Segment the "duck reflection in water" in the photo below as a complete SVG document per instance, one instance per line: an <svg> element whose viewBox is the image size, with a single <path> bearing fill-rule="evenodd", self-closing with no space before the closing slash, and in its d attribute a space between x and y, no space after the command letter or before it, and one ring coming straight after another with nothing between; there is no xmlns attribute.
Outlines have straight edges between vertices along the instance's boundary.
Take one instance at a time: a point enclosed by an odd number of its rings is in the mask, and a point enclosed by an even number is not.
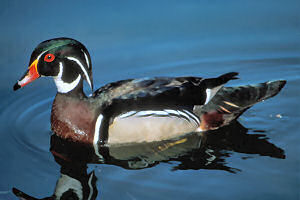
<svg viewBox="0 0 300 200"><path fill-rule="evenodd" d="M98 193L96 185L96 177L94 171L87 173L87 164L92 163L116 165L126 169L137 170L152 167L162 162L177 161L172 163L172 170L186 170L190 169L197 170L203 169L216 170L223 170L232 173L236 173L241 171L226 163L226 157L230 157L231 154L235 152L247 154L254 154L281 159L285 158L284 150L269 142L264 134L247 133L250 131L235 120L229 125L216 130L200 133L191 133L176 139L157 142L145 143L135 143L131 144L99 147L100 157L94 153L94 149L89 146L62 139L56 135L52 135L51 140L51 151L56 161L61 167L60 176L57 182L53 196L42 199L96 199ZM24 200L33 200L38 199L25 194L14 187L13 191L15 195Z"/></svg>
<svg viewBox="0 0 300 200"><path fill-rule="evenodd" d="M96 200L98 193L96 185L97 178L96 177L94 171L87 173L87 163L71 162L66 162L63 160L58 159L60 158L55 158L56 162L60 164L61 168L60 172L60 176L56 184L55 190L53 195L49 197L43 198L41 199L46 200ZM33 197L13 187L13 193L22 200L37 200L38 198Z"/></svg>

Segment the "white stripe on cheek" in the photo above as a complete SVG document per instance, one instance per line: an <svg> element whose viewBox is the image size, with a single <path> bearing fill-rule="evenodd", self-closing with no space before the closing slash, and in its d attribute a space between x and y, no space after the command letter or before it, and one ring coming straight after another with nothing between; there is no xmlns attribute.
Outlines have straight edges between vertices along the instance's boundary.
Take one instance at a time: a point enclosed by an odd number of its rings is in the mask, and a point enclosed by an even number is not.
<svg viewBox="0 0 300 200"><path fill-rule="evenodd" d="M81 62L77 59L73 57L67 57L67 59L74 61L79 65L85 76L87 80L87 81L91 88L92 88L91 82L87 72Z"/></svg>
<svg viewBox="0 0 300 200"><path fill-rule="evenodd" d="M86 54L83 50L81 50L83 53L85 57L88 68L90 68L89 60L87 55Z"/></svg>

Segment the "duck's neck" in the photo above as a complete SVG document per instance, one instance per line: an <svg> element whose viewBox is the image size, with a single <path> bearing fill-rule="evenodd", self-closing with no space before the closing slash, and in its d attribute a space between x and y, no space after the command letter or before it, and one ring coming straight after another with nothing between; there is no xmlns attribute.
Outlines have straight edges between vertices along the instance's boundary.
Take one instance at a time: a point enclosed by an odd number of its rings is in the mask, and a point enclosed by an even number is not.
<svg viewBox="0 0 300 200"><path fill-rule="evenodd" d="M57 95L58 94L63 96L70 97L80 99L86 99L87 97L84 92L83 89L83 81L80 81L76 87L69 91L65 93L58 91Z"/></svg>

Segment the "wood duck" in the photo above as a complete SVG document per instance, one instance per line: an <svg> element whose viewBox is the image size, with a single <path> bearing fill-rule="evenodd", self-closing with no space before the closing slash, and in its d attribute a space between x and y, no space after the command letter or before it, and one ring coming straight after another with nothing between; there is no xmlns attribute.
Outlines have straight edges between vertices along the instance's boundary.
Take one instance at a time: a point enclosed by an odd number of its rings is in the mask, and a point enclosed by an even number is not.
<svg viewBox="0 0 300 200"><path fill-rule="evenodd" d="M14 86L15 91L40 77L47 76L52 76L57 88L57 93L53 103L51 115L51 128L56 135L62 138L94 146L96 153L99 145L107 145L137 142L148 142L164 140L180 136L186 133L206 131L226 125L255 103L276 95L285 84L284 80L263 83L259 85L243 87L227 88L222 86L229 81L237 78L238 73L232 72L222 75L216 78L184 77L167 78L167 77L131 79L110 83L97 90L89 97L84 94L83 87L84 79L93 91L92 65L89 53L84 45L74 39L66 38L57 38L41 42L32 53L28 69L24 75ZM213 98L219 90L224 95L217 98Z"/></svg>

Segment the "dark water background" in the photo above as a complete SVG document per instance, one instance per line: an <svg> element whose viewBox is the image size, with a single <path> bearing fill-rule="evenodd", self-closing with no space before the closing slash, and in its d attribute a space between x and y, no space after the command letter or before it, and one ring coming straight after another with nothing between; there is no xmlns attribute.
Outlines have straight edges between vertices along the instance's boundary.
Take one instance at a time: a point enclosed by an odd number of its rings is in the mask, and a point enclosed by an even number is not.
<svg viewBox="0 0 300 200"><path fill-rule="evenodd" d="M263 130L269 142L284 150L285 160L257 154L247 154L223 149L225 165L239 170L236 174L221 170L171 170L179 163L175 161L161 163L153 167L139 170L128 170L112 165L90 165L98 178L97 187L99 192L98 199L262 199L300 199L300 170L299 129L300 109L299 105L300 65L300 4L299 0L279 1L157 1L82 1L78 4L71 1L22 1L7 0L1 1L0 12L1 35L0 40L0 131L0 199L16 199L10 190L13 186L33 196L41 198L52 194L59 174L59 166L54 160L49 150L50 144L50 108L56 89L51 79L41 79L17 92L12 91L13 84L23 73L27 67L31 53L37 44L46 39L63 36L75 38L85 44L91 54L94 71L94 84L97 88L106 83L126 78L150 76L179 76L188 75L210 77L231 71L240 72L240 80L229 82L230 86L280 79L285 79L289 82L278 96L256 105L240 117L240 122L249 129L248 134L256 134L255 130Z"/></svg>

